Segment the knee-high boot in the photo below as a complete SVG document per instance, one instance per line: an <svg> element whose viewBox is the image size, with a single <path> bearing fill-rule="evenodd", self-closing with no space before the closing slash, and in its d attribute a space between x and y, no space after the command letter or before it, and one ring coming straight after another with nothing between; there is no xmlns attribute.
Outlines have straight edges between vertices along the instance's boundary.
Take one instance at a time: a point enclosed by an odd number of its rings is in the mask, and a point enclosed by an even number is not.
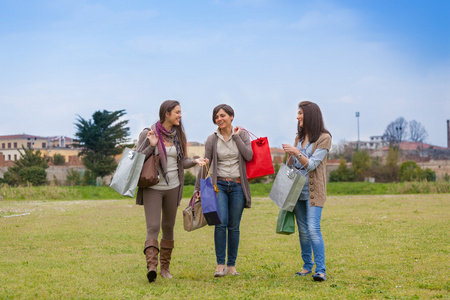
<svg viewBox="0 0 450 300"><path fill-rule="evenodd" d="M174 247L174 241L172 240L166 240L162 239L160 245L161 246L160 253L160 262L161 266L160 275L164 278L172 278L169 268L171 259L172 251Z"/></svg>
<svg viewBox="0 0 450 300"><path fill-rule="evenodd" d="M154 239L150 239L145 242L145 244L144 253L146 257L147 267L148 271L147 272L147 277L150 283L155 281L157 274L158 256L159 250L158 245L158 241Z"/></svg>

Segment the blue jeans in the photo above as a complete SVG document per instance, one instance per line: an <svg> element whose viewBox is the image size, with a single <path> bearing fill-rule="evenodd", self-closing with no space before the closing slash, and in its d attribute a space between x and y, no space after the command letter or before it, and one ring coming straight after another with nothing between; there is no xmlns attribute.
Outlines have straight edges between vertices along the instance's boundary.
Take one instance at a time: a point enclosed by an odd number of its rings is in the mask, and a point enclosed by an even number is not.
<svg viewBox="0 0 450 300"><path fill-rule="evenodd" d="M239 228L242 215L245 204L245 197L240 183L218 180L217 185L219 189L218 198L218 202L222 224L215 226L214 238L217 263L219 265L225 265L225 255L227 247L227 236L228 238L227 266L235 266L238 251L240 234Z"/></svg>
<svg viewBox="0 0 450 300"><path fill-rule="evenodd" d="M315 273L321 273L325 275L326 268L325 265L325 247L320 226L322 207L312 206L311 208L309 200L299 200L294 209L298 227L302 258L304 263L303 268L308 271L312 271L314 264L312 257L312 253L314 253L314 259L316 266Z"/></svg>

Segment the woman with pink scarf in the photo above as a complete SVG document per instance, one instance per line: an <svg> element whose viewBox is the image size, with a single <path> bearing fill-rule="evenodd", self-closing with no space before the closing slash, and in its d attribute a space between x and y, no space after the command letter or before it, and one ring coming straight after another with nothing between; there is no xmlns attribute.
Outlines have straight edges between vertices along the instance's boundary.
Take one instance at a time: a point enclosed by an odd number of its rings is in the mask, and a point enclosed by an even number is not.
<svg viewBox="0 0 450 300"><path fill-rule="evenodd" d="M136 199L136 204L144 206L147 229L147 233L144 250L147 263L147 277L150 282L154 282L157 276L158 254L160 263L160 275L164 278L172 278L169 269L174 242L174 228L177 211L182 195L184 180L184 169L192 167L196 164L204 166L206 159L190 159L186 157L186 136L181 121L181 108L179 102L174 100L168 100L161 103L159 115L160 120L149 128L144 129L140 134L137 146L138 151L146 155L146 159L152 155L159 155L159 183L148 188L139 188ZM159 233L162 228L162 240L158 243Z"/></svg>

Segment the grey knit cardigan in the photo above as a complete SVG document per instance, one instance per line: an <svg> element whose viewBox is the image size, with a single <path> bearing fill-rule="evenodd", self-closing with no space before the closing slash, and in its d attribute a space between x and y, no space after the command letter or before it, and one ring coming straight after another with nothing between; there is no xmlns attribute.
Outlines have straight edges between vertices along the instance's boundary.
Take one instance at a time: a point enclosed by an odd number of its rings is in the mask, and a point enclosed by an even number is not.
<svg viewBox="0 0 450 300"><path fill-rule="evenodd" d="M233 133L232 137L236 144L238 148L239 152L239 162L240 178L241 184L246 201L245 208L251 208L251 195L249 183L247 179L246 165L246 161L250 161L253 157L253 153L250 139L246 131L242 130L239 135ZM212 133L207 139L205 143L205 158L209 159L212 184L217 185L217 147L218 137L216 133ZM197 176L195 187L196 190L200 190L200 179L202 175L202 171L201 169ZM202 176L205 177L205 174Z"/></svg>

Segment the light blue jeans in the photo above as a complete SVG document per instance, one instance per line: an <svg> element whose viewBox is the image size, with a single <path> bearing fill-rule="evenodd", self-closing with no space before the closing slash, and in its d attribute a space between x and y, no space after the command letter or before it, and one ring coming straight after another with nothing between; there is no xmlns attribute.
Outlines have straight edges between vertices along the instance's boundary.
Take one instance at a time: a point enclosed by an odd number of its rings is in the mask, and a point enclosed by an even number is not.
<svg viewBox="0 0 450 300"><path fill-rule="evenodd" d="M299 235L302 259L304 263L303 268L308 271L312 271L315 262L316 266L315 273L321 273L325 275L326 268L325 265L325 247L320 225L321 219L322 207L312 206L311 208L309 200L299 200L294 208L294 212L299 230ZM312 253L314 253L314 262L312 259Z"/></svg>
<svg viewBox="0 0 450 300"><path fill-rule="evenodd" d="M242 189L241 184L234 182L217 180L217 185L219 189L218 197L218 201L220 216L222 222L220 225L216 225L214 234L216 257L218 265L225 265L225 255L227 247L227 240L228 238L227 266L235 266L235 262L237 257L239 244L240 232L240 223L245 203L245 197Z"/></svg>

